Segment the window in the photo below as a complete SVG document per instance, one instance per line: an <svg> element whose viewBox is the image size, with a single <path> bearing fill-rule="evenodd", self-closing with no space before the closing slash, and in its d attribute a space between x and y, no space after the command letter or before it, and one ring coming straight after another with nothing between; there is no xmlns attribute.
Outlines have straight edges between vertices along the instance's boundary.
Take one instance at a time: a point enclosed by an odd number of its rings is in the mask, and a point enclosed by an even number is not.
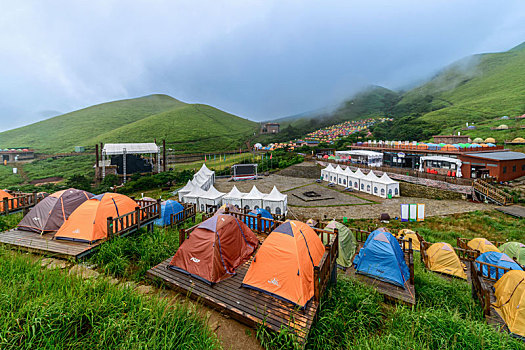
<svg viewBox="0 0 525 350"><path fill-rule="evenodd" d="M516 165L513 165L513 170L511 171L516 172Z"/></svg>
<svg viewBox="0 0 525 350"><path fill-rule="evenodd" d="M250 210L250 208L247 204L244 208L246 210Z"/></svg>
<svg viewBox="0 0 525 350"><path fill-rule="evenodd" d="M507 168L505 165L503 168L503 173L505 174L507 172Z"/></svg>
<svg viewBox="0 0 525 350"><path fill-rule="evenodd" d="M370 192L371 189L371 185L367 185L367 192Z"/></svg>
<svg viewBox="0 0 525 350"><path fill-rule="evenodd" d="M374 187L374 193L377 194L378 192L378 188L376 187Z"/></svg>
<svg viewBox="0 0 525 350"><path fill-rule="evenodd" d="M525 164L523 164L522 167L522 171L525 171Z"/></svg>
<svg viewBox="0 0 525 350"><path fill-rule="evenodd" d="M385 194L385 189L382 188L381 191L381 196L384 196Z"/></svg>
<svg viewBox="0 0 525 350"><path fill-rule="evenodd" d="M364 184L361 184L361 190L365 191L364 190Z"/></svg>
<svg viewBox="0 0 525 350"><path fill-rule="evenodd" d="M281 215L281 208L279 207L277 207L275 211L275 212L277 215Z"/></svg>
<svg viewBox="0 0 525 350"><path fill-rule="evenodd" d="M343 184L346 185L346 179L343 179Z"/></svg>
<svg viewBox="0 0 525 350"><path fill-rule="evenodd" d="M339 184L341 184L341 178L337 179L339 180Z"/></svg>
<svg viewBox="0 0 525 350"><path fill-rule="evenodd" d="M268 205L265 209L266 211L271 212L271 209Z"/></svg>
<svg viewBox="0 0 525 350"><path fill-rule="evenodd" d="M399 190L396 186L395 191L395 192L396 197L399 193Z"/></svg>
<svg viewBox="0 0 525 350"><path fill-rule="evenodd" d="M256 210L260 208L257 206L254 207L255 211Z"/></svg>
<svg viewBox="0 0 525 350"><path fill-rule="evenodd" d="M389 196L390 195L392 195L392 191L390 188L388 191Z"/></svg>
<svg viewBox="0 0 525 350"><path fill-rule="evenodd" d="M201 204L201 211L204 212L204 204Z"/></svg>
<svg viewBox="0 0 525 350"><path fill-rule="evenodd" d="M356 180L355 185L354 187L358 189L359 187L358 183ZM525 164L524 167L525 169Z"/></svg>

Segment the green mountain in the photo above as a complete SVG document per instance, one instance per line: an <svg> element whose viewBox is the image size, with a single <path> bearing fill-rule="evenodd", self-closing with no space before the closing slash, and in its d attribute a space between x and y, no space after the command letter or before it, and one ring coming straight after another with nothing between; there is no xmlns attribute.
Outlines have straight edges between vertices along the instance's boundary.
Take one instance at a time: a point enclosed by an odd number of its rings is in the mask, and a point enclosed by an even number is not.
<svg viewBox="0 0 525 350"><path fill-rule="evenodd" d="M236 149L257 130L258 124L206 105L185 103L165 95L151 95L143 97L104 103L62 115L19 128L0 133L0 147L30 147L42 153L71 152L74 146L92 146L100 142L152 142L155 137L159 141L165 138L170 147L181 151L194 152Z"/></svg>
<svg viewBox="0 0 525 350"><path fill-rule="evenodd" d="M474 55L458 61L443 69L431 79L423 84L403 93L399 93L380 87L373 87L366 90L345 102L332 113L305 114L294 117L282 118L282 128L289 136L298 137L316 129L344 121L375 116L385 116L394 117L394 121L376 125L373 129L374 138L381 139L425 140L438 133L455 133L462 130L467 123L476 125L476 129L467 131L473 137L493 137L499 141L525 135L525 131L518 126L520 122L512 119L503 122L500 117L506 115L512 117L525 113L525 42L518 46L505 52ZM490 128L506 123L510 129L503 131L495 131Z"/></svg>

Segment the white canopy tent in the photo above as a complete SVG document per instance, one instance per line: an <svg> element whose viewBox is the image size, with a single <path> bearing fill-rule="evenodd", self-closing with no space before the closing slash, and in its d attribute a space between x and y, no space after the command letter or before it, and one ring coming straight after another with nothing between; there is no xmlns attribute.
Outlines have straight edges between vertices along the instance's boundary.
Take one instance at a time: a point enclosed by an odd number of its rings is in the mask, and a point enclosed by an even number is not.
<svg viewBox="0 0 525 350"><path fill-rule="evenodd" d="M275 185L272 190L269 194L265 195L263 199L263 208L270 212L270 213L275 214L281 215L282 214L287 215L287 196L279 192Z"/></svg>
<svg viewBox="0 0 525 350"><path fill-rule="evenodd" d="M359 168L353 173L351 179L353 183L353 189L356 190L360 190L360 185L361 179L365 176Z"/></svg>
<svg viewBox="0 0 525 350"><path fill-rule="evenodd" d="M336 177L336 184L347 187L346 186L347 180L348 180L347 177L348 177L345 171L338 165L337 166L335 169L334 173Z"/></svg>
<svg viewBox="0 0 525 350"><path fill-rule="evenodd" d="M264 207L263 206L263 199L265 195L259 191L255 185L254 185L249 193L245 194L245 195L242 200L243 209L244 208L251 210Z"/></svg>
<svg viewBox="0 0 525 350"><path fill-rule="evenodd" d="M193 183L197 186L201 187L203 190L207 190L213 185L213 181L212 177L204 175L203 173L198 173L194 175L193 179Z"/></svg>
<svg viewBox="0 0 525 350"><path fill-rule="evenodd" d="M182 188L177 191L179 198L180 201L182 201L184 196L191 192L196 186L193 184L192 180L188 180L187 184Z"/></svg>
<svg viewBox="0 0 525 350"><path fill-rule="evenodd" d="M239 191L235 185L234 185L230 192L226 194L223 198L223 204L231 204L237 206L238 208L242 208L242 200L246 194Z"/></svg>
<svg viewBox="0 0 525 350"><path fill-rule="evenodd" d="M368 187L366 188L367 190L366 192L375 195L379 195L381 188L386 191L386 188L384 184L380 184L379 182L379 178L372 170L365 176L365 180L370 181L370 185L371 185L370 191L368 191Z"/></svg>
<svg viewBox="0 0 525 350"><path fill-rule="evenodd" d="M216 183L215 182L215 171L210 170L204 163L196 174L197 175L204 175L204 177L211 177L212 179L212 184Z"/></svg>
<svg viewBox="0 0 525 350"><path fill-rule="evenodd" d="M191 203L195 204L199 209L200 207L199 199L205 195L206 191L201 188L197 186L195 186L192 190L192 191L182 197L184 198L182 199L184 203Z"/></svg>
<svg viewBox="0 0 525 350"><path fill-rule="evenodd" d="M222 199L225 195L226 194L219 191L213 186L211 186L199 199L199 204L201 211L205 211L207 205L208 206L215 206L219 207L222 203Z"/></svg>
<svg viewBox="0 0 525 350"><path fill-rule="evenodd" d="M400 196L399 183L388 176L387 173L383 173L383 175L379 178L379 182L385 185L386 186L384 196L380 191L380 196L386 199L389 194L393 197L398 197Z"/></svg>
<svg viewBox="0 0 525 350"><path fill-rule="evenodd" d="M335 169L332 165L333 164L329 164L326 168L322 170L322 177L324 181L333 182L335 182L335 180L333 180Z"/></svg>

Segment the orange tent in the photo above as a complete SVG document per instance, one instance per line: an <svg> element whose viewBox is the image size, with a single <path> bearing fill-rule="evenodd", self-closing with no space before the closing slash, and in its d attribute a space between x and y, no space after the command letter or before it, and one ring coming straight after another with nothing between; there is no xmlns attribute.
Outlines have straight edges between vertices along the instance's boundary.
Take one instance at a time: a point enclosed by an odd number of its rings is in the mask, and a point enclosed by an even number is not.
<svg viewBox="0 0 525 350"><path fill-rule="evenodd" d="M312 228L303 222L288 220L275 229L266 239L261 246L243 280L243 286L261 291L297 305L303 308L314 295L314 266L318 265L324 253L325 249L320 239Z"/></svg>
<svg viewBox="0 0 525 350"><path fill-rule="evenodd" d="M3 190L0 190L0 211L2 211L4 210L3 203L3 199L6 198L10 198L8 199L15 198L12 195ZM7 204L10 206L11 206L11 204ZM9 209L11 209L10 207Z"/></svg>
<svg viewBox="0 0 525 350"><path fill-rule="evenodd" d="M55 235L55 239L71 240L91 243L107 237L107 217L117 217L135 210L137 203L127 196L115 193L104 193L106 194L97 195L81 204L69 217Z"/></svg>

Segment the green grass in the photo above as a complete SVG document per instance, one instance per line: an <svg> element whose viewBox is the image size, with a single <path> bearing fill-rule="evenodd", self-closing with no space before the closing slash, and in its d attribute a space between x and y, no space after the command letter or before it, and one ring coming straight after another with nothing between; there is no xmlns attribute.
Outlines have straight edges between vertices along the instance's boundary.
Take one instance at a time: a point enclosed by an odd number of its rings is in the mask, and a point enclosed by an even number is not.
<svg viewBox="0 0 525 350"><path fill-rule="evenodd" d="M18 223L22 220L24 214L20 213L16 213L16 214L7 215L7 216L4 215L0 216L0 232L2 232L16 227Z"/></svg>
<svg viewBox="0 0 525 350"><path fill-rule="evenodd" d="M0 345L2 349L143 349L151 348L176 349L211 349L219 347L218 340L206 325L206 319L192 311L188 304L169 304L161 299L144 297L129 288L120 288L111 284L105 278L85 281L78 277L71 276L57 269L49 270L41 268L38 262L31 262L29 257L0 250Z"/></svg>
<svg viewBox="0 0 525 350"><path fill-rule="evenodd" d="M1 189L19 184L23 181L22 177L18 174L13 174L13 167L9 166L0 165L0 189Z"/></svg>
<svg viewBox="0 0 525 350"><path fill-rule="evenodd" d="M165 95L153 95L144 97L105 103L69 113L16 129L0 133L0 147L31 147L42 153L72 152L74 146L86 146L93 149L96 143L105 142L113 143L126 142L153 142L155 137L159 141L164 138L172 149L187 152L198 152L236 149L257 130L257 123L227 113L206 105L184 103Z"/></svg>

